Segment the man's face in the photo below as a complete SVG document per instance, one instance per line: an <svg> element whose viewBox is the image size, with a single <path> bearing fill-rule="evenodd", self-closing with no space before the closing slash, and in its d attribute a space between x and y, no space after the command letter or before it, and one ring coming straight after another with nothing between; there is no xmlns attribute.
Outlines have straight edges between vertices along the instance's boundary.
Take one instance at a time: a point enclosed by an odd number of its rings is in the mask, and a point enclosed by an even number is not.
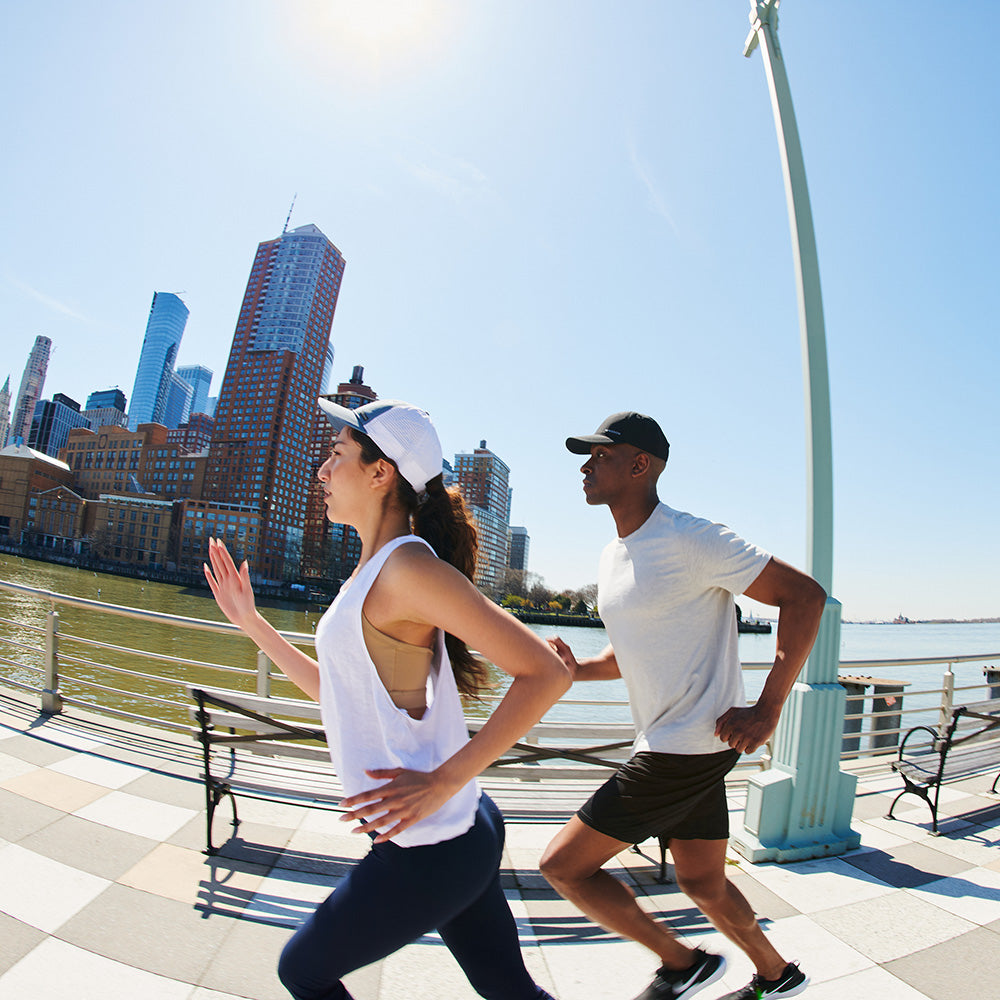
<svg viewBox="0 0 1000 1000"><path fill-rule="evenodd" d="M632 469L637 449L628 444L610 445L599 444L592 446L590 456L580 468L583 475L583 489L587 503L591 505L610 504L626 490L632 478Z"/></svg>

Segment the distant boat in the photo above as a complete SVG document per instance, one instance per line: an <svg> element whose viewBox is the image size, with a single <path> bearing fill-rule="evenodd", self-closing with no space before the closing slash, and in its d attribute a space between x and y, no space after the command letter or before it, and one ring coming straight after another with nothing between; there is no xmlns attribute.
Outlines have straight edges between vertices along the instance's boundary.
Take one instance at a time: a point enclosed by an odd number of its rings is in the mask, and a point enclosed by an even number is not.
<svg viewBox="0 0 1000 1000"><path fill-rule="evenodd" d="M756 634L770 634L772 631L772 626L770 622L765 621L755 618L744 619L739 605L736 605L736 613L738 633L741 634L747 633Z"/></svg>

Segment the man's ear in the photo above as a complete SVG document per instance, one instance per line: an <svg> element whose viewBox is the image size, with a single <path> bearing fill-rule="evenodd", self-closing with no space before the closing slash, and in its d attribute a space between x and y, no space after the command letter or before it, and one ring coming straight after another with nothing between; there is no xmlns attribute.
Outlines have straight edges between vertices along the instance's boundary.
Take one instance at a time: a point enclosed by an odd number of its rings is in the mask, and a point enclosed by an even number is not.
<svg viewBox="0 0 1000 1000"><path fill-rule="evenodd" d="M651 466L650 461L650 457L647 453L639 451L635 454L632 467L632 474L633 478L638 478L648 473Z"/></svg>

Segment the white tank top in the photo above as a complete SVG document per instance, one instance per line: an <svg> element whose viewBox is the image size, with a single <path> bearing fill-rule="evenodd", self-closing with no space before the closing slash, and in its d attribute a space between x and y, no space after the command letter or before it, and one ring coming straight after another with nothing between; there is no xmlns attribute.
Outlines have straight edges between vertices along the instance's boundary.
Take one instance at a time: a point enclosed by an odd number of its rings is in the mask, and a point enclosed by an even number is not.
<svg viewBox="0 0 1000 1000"><path fill-rule="evenodd" d="M316 627L316 644L320 673L320 706L333 764L348 796L372 789L382 782L365 775L366 769L401 768L427 772L436 768L469 741L462 707L441 630L437 631L434 656L427 686L427 709L421 719L414 719L404 710L396 707L378 675L363 639L361 613L365 598L390 554L402 544L417 542L429 546L423 539L413 535L395 538L380 549L341 590ZM475 779L463 787L437 811L408 828L392 840L401 847L433 844L459 836L472 828L480 792Z"/></svg>

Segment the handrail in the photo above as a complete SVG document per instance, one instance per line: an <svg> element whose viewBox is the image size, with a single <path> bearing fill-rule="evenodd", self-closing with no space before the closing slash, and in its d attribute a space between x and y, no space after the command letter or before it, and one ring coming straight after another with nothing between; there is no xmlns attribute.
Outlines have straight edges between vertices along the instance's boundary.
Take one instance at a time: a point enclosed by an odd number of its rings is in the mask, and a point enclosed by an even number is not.
<svg viewBox="0 0 1000 1000"><path fill-rule="evenodd" d="M202 630L231 634L239 634L241 629L230 623L152 611L107 603L0 580L0 590L33 595L56 603L164 624L170 624ZM968 654L913 658L889 658L882 660L840 660L840 668L879 669L887 665L910 666L968 662L974 662L989 659L1000 659L1000 652L978 654ZM311 633L279 630L279 634L291 641L314 645L315 636ZM741 664L744 670L767 670L773 666L773 661L748 661Z"/></svg>
<svg viewBox="0 0 1000 1000"><path fill-rule="evenodd" d="M230 623L118 605L0 580L0 591L32 597L51 606L41 626L0 617L0 624L16 629L9 638L0 633L5 652L25 651L23 662L0 654L0 664L15 668L0 679L0 684L41 695L42 711L58 713L63 703L171 729L184 728L156 710L184 708L181 703L170 699L170 688L191 680L184 671L210 671L233 678L236 686L256 686L256 694L269 697L271 683L290 684L258 650L254 666L240 666L252 645L238 628ZM887 711L884 702L864 711L871 694L857 688L847 693L842 759L875 756L895 751L891 741L898 741L904 717L948 713L960 693L982 690L985 684L955 685L954 665L1000 660L1000 652L927 657L840 661L841 672L866 677L865 672L883 673L891 666L902 668L947 664L941 687L905 691L906 708L899 702ZM167 627L182 636L185 629L240 639L239 651L226 663L173 655L153 649L138 649L97 639L60 630L59 605L98 614L108 614ZM621 698L562 698L553 711L594 722L628 713L628 701ZM279 634L299 646L314 646L315 635L282 629ZM160 674L134 669L144 661L154 661L171 667ZM96 705L74 696L85 690L107 693ZM743 662L744 671L767 671L772 662ZM504 696L501 689L480 698L487 708ZM38 646L18 641L26 631L38 636ZM165 697L151 694L150 683L166 685ZM105 651L112 662L100 662L92 651ZM80 667L60 677L60 667ZM136 707L140 713L148 705L150 716L127 711ZM470 719L480 714L474 706L468 706ZM216 656L214 640L207 655ZM864 720L870 720L870 728L863 728Z"/></svg>
<svg viewBox="0 0 1000 1000"><path fill-rule="evenodd" d="M243 635L238 626L228 623L140 609L103 602L87 598L82 598L0 580L0 590L36 596L52 603L121 616L161 624L172 625L196 630L235 635ZM280 635L294 643L313 645L315 636L310 633L278 630Z"/></svg>

